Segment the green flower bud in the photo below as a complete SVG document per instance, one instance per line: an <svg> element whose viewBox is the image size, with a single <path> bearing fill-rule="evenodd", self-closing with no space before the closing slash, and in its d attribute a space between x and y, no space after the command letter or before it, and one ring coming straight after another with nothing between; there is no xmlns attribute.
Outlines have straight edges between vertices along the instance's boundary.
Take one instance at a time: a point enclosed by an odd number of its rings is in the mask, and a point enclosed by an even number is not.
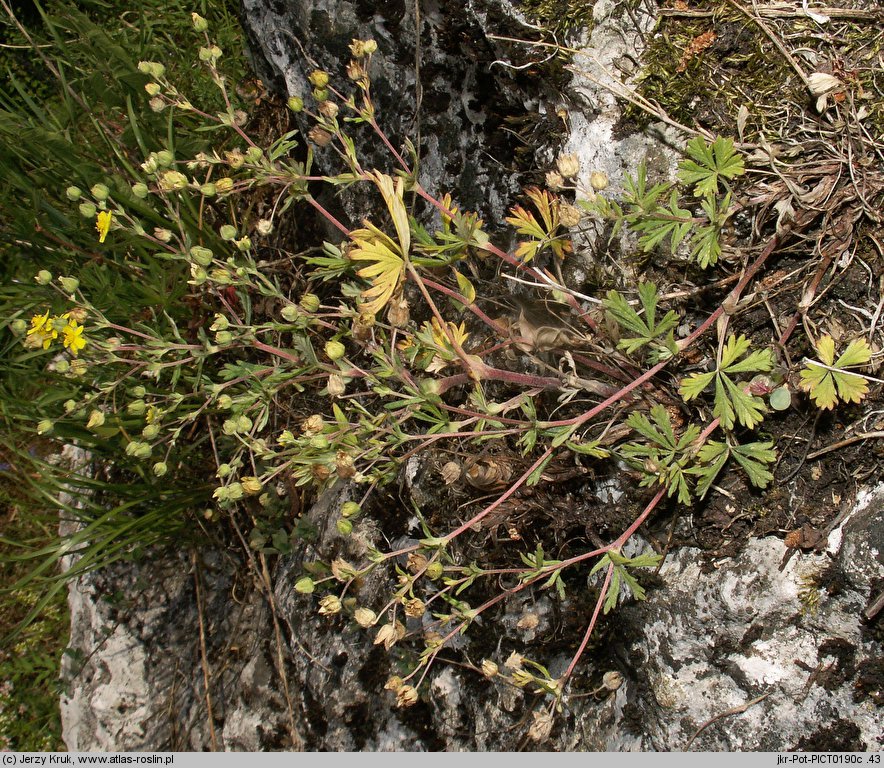
<svg viewBox="0 0 884 768"><path fill-rule="evenodd" d="M212 52L210 47L200 47L198 54L200 61L207 62L211 60L212 56Z"/></svg>
<svg viewBox="0 0 884 768"><path fill-rule="evenodd" d="M295 305L285 305L281 311L281 317L288 322L294 322L299 319L301 315L298 309Z"/></svg>
<svg viewBox="0 0 884 768"><path fill-rule="evenodd" d="M341 513L344 518L351 519L358 517L362 511L361 507L358 503L351 501L347 501L342 506Z"/></svg>
<svg viewBox="0 0 884 768"><path fill-rule="evenodd" d="M238 482L234 482L227 486L228 499L235 501L242 499L244 494L242 485Z"/></svg>
<svg viewBox="0 0 884 768"><path fill-rule="evenodd" d="M154 97L161 93L161 87L158 83L152 82L147 82L144 87L146 92L149 96Z"/></svg>
<svg viewBox="0 0 884 768"><path fill-rule="evenodd" d="M255 164L259 163L262 159L264 154L261 148L256 146L252 146L248 148L245 154L246 159L251 163Z"/></svg>
<svg viewBox="0 0 884 768"><path fill-rule="evenodd" d="M287 104L288 108L293 112L298 113L302 111L304 106L302 99L296 96L293 96L288 99Z"/></svg>
<svg viewBox="0 0 884 768"><path fill-rule="evenodd" d="M197 286L204 284L208 280L208 275L205 269L198 265L191 265L191 275L192 279L187 283Z"/></svg>
<svg viewBox="0 0 884 768"><path fill-rule="evenodd" d="M327 86L329 82L329 74L321 70L313 70L308 76L309 82L316 88L323 88Z"/></svg>
<svg viewBox="0 0 884 768"><path fill-rule="evenodd" d="M82 194L81 189L76 186L69 186L66 190L66 196L70 201L75 202L79 200Z"/></svg>
<svg viewBox="0 0 884 768"><path fill-rule="evenodd" d="M156 227L153 233L155 238L162 242L167 243L171 241L173 234L170 230L163 228Z"/></svg>
<svg viewBox="0 0 884 768"><path fill-rule="evenodd" d="M105 414L101 411L96 409L91 412L87 423L86 428L90 430L104 425L105 421Z"/></svg>
<svg viewBox="0 0 884 768"><path fill-rule="evenodd" d="M308 293L302 296L299 302L300 307L305 311L311 313L316 312L319 308L321 303L319 298L316 294Z"/></svg>
<svg viewBox="0 0 884 768"><path fill-rule="evenodd" d="M375 40L371 39L371 40L364 41L363 49L366 54L370 55L377 51L377 44Z"/></svg>
<svg viewBox="0 0 884 768"><path fill-rule="evenodd" d="M164 191L177 191L185 189L188 185L188 179L183 173L169 170L161 174L159 181L160 188Z"/></svg>
<svg viewBox="0 0 884 768"><path fill-rule="evenodd" d="M252 429L253 423L249 417L245 415L240 415L237 419L237 429L240 433L244 433L248 432Z"/></svg>
<svg viewBox="0 0 884 768"><path fill-rule="evenodd" d="M216 475L219 479L223 479L229 476L233 472L231 465L226 463L221 463L223 464L219 465L217 470Z"/></svg>
<svg viewBox="0 0 884 768"><path fill-rule="evenodd" d="M168 469L167 464L161 461L154 464L152 470L154 475L158 477L162 477L167 473Z"/></svg>
<svg viewBox="0 0 884 768"><path fill-rule="evenodd" d="M310 446L317 450L324 450L328 449L330 444L328 439L322 435L317 435L310 439Z"/></svg>
<svg viewBox="0 0 884 768"><path fill-rule="evenodd" d="M216 189L219 194L223 194L232 190L234 186L234 182L232 178L228 177L222 177L215 182Z"/></svg>
<svg viewBox="0 0 884 768"><path fill-rule="evenodd" d="M216 344L221 345L226 345L231 343L234 337L232 332L226 330L217 332L215 336L215 340Z"/></svg>
<svg viewBox="0 0 884 768"><path fill-rule="evenodd" d="M258 495L263 489L263 485L258 477L251 476L241 478L241 484L245 493L248 495Z"/></svg>
<svg viewBox="0 0 884 768"><path fill-rule="evenodd" d="M45 419L38 422L36 429L39 435L49 434L53 431L54 427L53 422L47 419Z"/></svg>
<svg viewBox="0 0 884 768"><path fill-rule="evenodd" d="M150 424L145 426L141 433L143 437L147 440L152 440L156 438L159 434L160 430L160 426L157 424Z"/></svg>
<svg viewBox="0 0 884 768"><path fill-rule="evenodd" d="M336 527L339 533L343 536L348 536L352 533L353 527L352 521L342 518L336 522Z"/></svg>
<svg viewBox="0 0 884 768"><path fill-rule="evenodd" d="M234 226L227 224L221 226L219 232L222 239L226 241L231 241L235 239L237 234L237 230Z"/></svg>
<svg viewBox="0 0 884 768"><path fill-rule="evenodd" d="M317 103L321 103L326 101L329 97L329 91L326 89L322 89L318 88L313 90L312 94L314 99Z"/></svg>
<svg viewBox="0 0 884 768"><path fill-rule="evenodd" d="M441 577L444 571L444 568L441 562L434 561L427 566L426 574L429 579L435 580Z"/></svg>
<svg viewBox="0 0 884 768"><path fill-rule="evenodd" d="M218 397L217 403L218 407L222 410L228 410L232 407L233 401L230 395L224 394Z"/></svg>
<svg viewBox="0 0 884 768"><path fill-rule="evenodd" d="M208 27L208 21L203 17L194 11L191 15L193 27L196 32L201 33L207 31Z"/></svg>
<svg viewBox="0 0 884 768"><path fill-rule="evenodd" d="M211 197L217 194L217 189L215 184L211 183L205 183L200 186L200 190L201 194L207 197Z"/></svg>
<svg viewBox="0 0 884 768"><path fill-rule="evenodd" d="M36 284L44 286L52 282L52 275L49 271L45 270L40 270L35 277Z"/></svg>
<svg viewBox="0 0 884 768"><path fill-rule="evenodd" d="M146 184L140 182L133 185L131 189L134 196L139 199L146 199L149 194L149 189Z"/></svg>
<svg viewBox="0 0 884 768"><path fill-rule="evenodd" d="M247 236L235 241L236 246L241 252L245 252L251 249L252 245L251 239Z"/></svg>
<svg viewBox="0 0 884 768"><path fill-rule="evenodd" d="M228 329L229 325L229 321L227 317L219 313L215 313L214 320L209 329L214 332L221 331Z"/></svg>
<svg viewBox="0 0 884 768"><path fill-rule="evenodd" d="M79 281L77 278L69 277L60 277L59 282L63 290L67 293L71 294L75 293L79 286Z"/></svg>
<svg viewBox="0 0 884 768"><path fill-rule="evenodd" d="M161 150L156 153L157 164L161 168L167 168L171 167L174 161L174 155L169 150Z"/></svg>
<svg viewBox="0 0 884 768"><path fill-rule="evenodd" d="M345 345L338 341L332 340L325 344L325 352L329 359L333 361L341 359L346 353Z"/></svg>
<svg viewBox="0 0 884 768"><path fill-rule="evenodd" d="M152 447L147 443L142 441L134 440L127 444L126 449L126 454L139 459L144 459L149 458L152 452Z"/></svg>
<svg viewBox="0 0 884 768"><path fill-rule="evenodd" d="M15 335L20 336L24 335L28 328L28 323L23 319L19 318L10 323L10 328Z"/></svg>
<svg viewBox="0 0 884 768"><path fill-rule="evenodd" d="M96 207L93 203L89 202L84 202L79 205L79 211L81 215L85 218L94 218L97 211Z"/></svg>
<svg viewBox="0 0 884 768"><path fill-rule="evenodd" d="M90 191L92 195L96 200L100 201L104 201L108 198L109 194L109 188L105 184L99 183L93 186Z"/></svg>
<svg viewBox="0 0 884 768"><path fill-rule="evenodd" d="M146 394L146 388L140 385L135 387L134 387L132 391L132 395L137 398L144 398Z"/></svg>
<svg viewBox="0 0 884 768"><path fill-rule="evenodd" d="M315 587L315 582L309 577L303 577L296 582L294 586L295 591L302 594L313 594Z"/></svg>
<svg viewBox="0 0 884 768"><path fill-rule="evenodd" d="M207 267L211 265L213 260L213 253L210 249L200 246L195 246L190 249L190 257L193 262L203 267Z"/></svg>
<svg viewBox="0 0 884 768"><path fill-rule="evenodd" d="M138 400L131 401L127 406L127 412L133 415L143 415L147 409L147 405L144 400Z"/></svg>
<svg viewBox="0 0 884 768"><path fill-rule="evenodd" d="M65 413L69 414L76 410L78 406L77 402L69 398L63 405Z"/></svg>

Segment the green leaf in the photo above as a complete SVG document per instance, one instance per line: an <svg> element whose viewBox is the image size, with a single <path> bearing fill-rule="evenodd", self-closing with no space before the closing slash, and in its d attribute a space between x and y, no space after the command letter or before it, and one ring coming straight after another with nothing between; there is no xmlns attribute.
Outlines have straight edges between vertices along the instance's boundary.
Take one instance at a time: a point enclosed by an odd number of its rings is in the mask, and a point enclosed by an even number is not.
<svg viewBox="0 0 884 768"><path fill-rule="evenodd" d="M745 167L742 158L735 150L733 139L718 137L710 146L702 136L696 136L687 144L686 151L690 158L679 164L678 179L685 184L694 186L695 197L704 197L708 195L718 195L720 179L732 179L744 173Z"/></svg>
<svg viewBox="0 0 884 768"><path fill-rule="evenodd" d="M644 346L650 345L658 352L667 351L672 354L670 340L661 341L661 337L669 336L678 323L678 315L670 309L658 324L656 318L658 293L656 285L652 282L640 283L638 290L643 316L638 313L619 292L611 290L603 303L605 308L621 328L635 335L621 338L617 346L632 355Z"/></svg>
<svg viewBox="0 0 884 768"><path fill-rule="evenodd" d="M816 349L823 365L808 360L806 367L800 373L800 386L809 393L815 404L822 409L833 409L839 400L858 403L864 398L868 391L868 381L863 377L842 369L848 366L867 364L871 358L871 351L865 339L859 339L852 341L838 359L834 361L835 343L831 336L825 335L817 342Z"/></svg>

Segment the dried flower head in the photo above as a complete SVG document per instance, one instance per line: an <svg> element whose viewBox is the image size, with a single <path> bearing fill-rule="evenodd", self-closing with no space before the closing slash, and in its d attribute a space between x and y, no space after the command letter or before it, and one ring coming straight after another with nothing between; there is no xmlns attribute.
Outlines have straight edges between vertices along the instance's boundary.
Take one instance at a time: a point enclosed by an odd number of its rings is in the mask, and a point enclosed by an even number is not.
<svg viewBox="0 0 884 768"><path fill-rule="evenodd" d="M358 625L363 628L368 628L374 625L377 621L377 615L373 610L363 607L359 607L354 613L354 618Z"/></svg>
<svg viewBox="0 0 884 768"><path fill-rule="evenodd" d="M342 604L339 598L334 595L325 595L320 601L319 615L333 615L339 613L342 608Z"/></svg>
<svg viewBox="0 0 884 768"><path fill-rule="evenodd" d="M396 692L396 702L398 707L405 708L412 706L417 703L418 699L419 699L417 690L413 686L407 685L402 685Z"/></svg>
<svg viewBox="0 0 884 768"><path fill-rule="evenodd" d="M559 156L556 162L558 172L565 178L572 178L576 176L579 171L579 161L576 154L566 154Z"/></svg>

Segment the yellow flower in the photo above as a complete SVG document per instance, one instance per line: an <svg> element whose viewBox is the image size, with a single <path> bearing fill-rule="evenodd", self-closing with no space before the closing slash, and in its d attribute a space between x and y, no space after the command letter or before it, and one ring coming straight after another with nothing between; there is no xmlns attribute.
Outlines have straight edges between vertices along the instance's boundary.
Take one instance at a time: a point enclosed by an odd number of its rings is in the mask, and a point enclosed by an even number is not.
<svg viewBox="0 0 884 768"><path fill-rule="evenodd" d="M52 322L49 318L49 310L43 315L33 315L31 322L31 328L27 331L28 345L33 347L42 346L43 350L48 349L52 341L58 337L58 333L54 328Z"/></svg>
<svg viewBox="0 0 884 768"><path fill-rule="evenodd" d="M64 347L69 349L72 355L76 357L81 349L86 346L86 340L83 336L84 327L78 324L76 320L71 319L69 323L63 328L63 339Z"/></svg>
<svg viewBox="0 0 884 768"><path fill-rule="evenodd" d="M113 214L108 211L100 211L97 215L96 229L99 235L99 242L103 244L110 229Z"/></svg>

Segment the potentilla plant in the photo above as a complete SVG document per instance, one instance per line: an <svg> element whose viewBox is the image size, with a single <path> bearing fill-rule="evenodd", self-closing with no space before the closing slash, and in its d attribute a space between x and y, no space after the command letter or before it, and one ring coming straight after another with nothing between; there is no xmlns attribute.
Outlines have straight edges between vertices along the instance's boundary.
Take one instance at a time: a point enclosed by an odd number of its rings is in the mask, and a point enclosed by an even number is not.
<svg viewBox="0 0 884 768"><path fill-rule="evenodd" d="M737 333L722 339L717 359L703 373L679 374L678 358L729 311L773 249L765 250L749 265L723 304L689 333L675 338L679 320L650 281L608 296L588 312L586 298L552 275L573 250L567 233L589 213L636 230L643 249L689 242L695 263L711 269L721 260L720 227L731 217L734 185L745 169L730 140L692 141L678 178L698 199L702 214L686 209L674 185L651 185L640 168L622 204L602 197L607 179L593 177L593 200L580 210L549 190L530 188L509 219L519 239L512 254L493 244L479 216L425 190L414 173L413 147L401 154L378 125L369 76L375 42L353 40L346 89L338 90L324 70L311 73L312 103L290 98L287 108L310 124L302 159L292 158L303 137L294 130L262 146L249 132L248 117L233 106L205 20L194 13L193 27L203 40L197 57L228 107L220 113L205 112L174 87L160 62L141 62L152 110L169 114L170 137L178 120L200 121L225 147L184 159L170 146L147 154L126 187L98 182L87 191L71 186L67 197L95 227L95 242L107 250L138 242L143 254L133 270L174 269L188 287L183 299L195 308L186 328L167 311L150 311L126 324L114 321L72 276L36 275L45 297L31 319L15 325L25 349L45 355L48 369L81 382L80 394L37 430L47 434L63 420L114 443L125 456L158 479L203 474L211 480L204 516L211 520L249 516L249 546L264 553L288 552L299 532L284 513L298 488L321 490L346 484L350 498L333 515L340 543L359 534L363 554L357 563L336 552L313 564L295 589L316 596L319 615L345 618L370 633L374 643L401 657L410 669L387 683L399 707L417 703L430 667L474 622L517 596L544 590L556 600L572 599L575 584L594 583L595 606L568 668L557 674L518 653L474 667L483 677L543 694L550 707L535 718L538 738L548 731L597 622L624 597L645 598L640 573L659 564L660 556L626 548L639 528L667 495L686 505L706 495L727 464L762 489L772 480L773 441L747 439L769 413L757 377L778 389L773 352ZM516 556L494 563L494 547L469 550L483 524L498 526L526 489L540 489L559 472L579 473L609 460L625 462L651 495L633 521L607 543L567 557L552 557L541 541L524 542L513 528ZM419 454L450 457L439 470L441 483L487 496L463 520L433 525L415 508L423 528L420 539L386 552L362 525L378 489L398 477L402 463ZM311 208L341 235L281 269L267 261L265 248L286 209ZM492 311L494 296L481 296L471 279L490 262L533 289L551 317L540 320L527 302L513 319ZM311 193L313 184L343 191L360 184L376 196L378 213L358 223L342 222ZM364 168L350 127L365 127L390 154L393 169ZM843 400L864 395L842 369L869 360L858 353L835 361L820 348ZM242 202L257 189L273 191L270 213L250 219ZM578 173L577 158L564 157L550 174L560 190ZM390 581L382 600L361 590L367 576L382 569ZM824 376L813 370L801 380L823 404ZM654 377L669 365L681 382L675 389ZM315 156L338 173L314 172ZM193 461L197 448L212 464Z"/></svg>

